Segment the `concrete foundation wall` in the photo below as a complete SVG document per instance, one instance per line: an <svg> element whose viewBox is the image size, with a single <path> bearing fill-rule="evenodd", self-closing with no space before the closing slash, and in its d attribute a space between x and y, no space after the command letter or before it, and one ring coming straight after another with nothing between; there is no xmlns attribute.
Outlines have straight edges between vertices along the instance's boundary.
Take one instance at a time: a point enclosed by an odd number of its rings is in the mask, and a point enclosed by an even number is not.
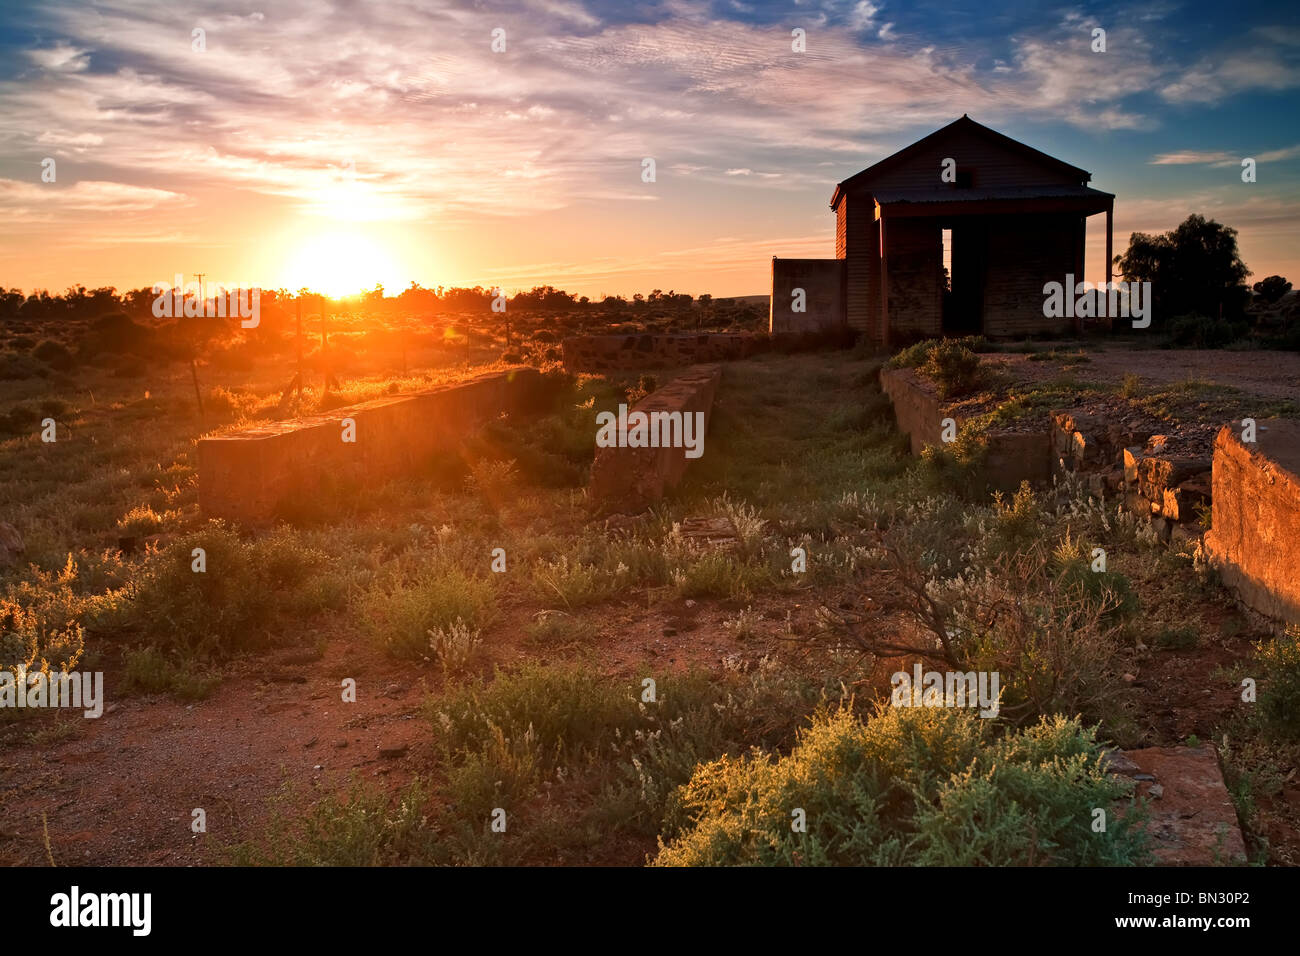
<svg viewBox="0 0 1300 956"><path fill-rule="evenodd" d="M768 336L760 333L741 332L736 333L664 334L623 334L576 336L564 339L562 344L565 369L571 373L674 368L695 364L740 359L767 349L770 344Z"/></svg>
<svg viewBox="0 0 1300 956"><path fill-rule="evenodd" d="M820 333L846 328L846 274L844 261L839 259L787 259L772 257L772 290L768 331L775 335L790 333ZM795 290L803 290L803 312L794 312Z"/></svg>
<svg viewBox="0 0 1300 956"><path fill-rule="evenodd" d="M987 453L981 477L990 488L1009 492L1017 489L1022 481L1041 482L1050 478L1053 460L1050 429L1045 428L1040 431L1022 432L990 431L987 435ZM912 454L919 455L926 445L942 445L943 418L952 417L931 386L911 369L886 369L881 372L882 389L892 402L898 429L909 437ZM958 429L963 422L956 418Z"/></svg>
<svg viewBox="0 0 1300 956"><path fill-rule="evenodd" d="M638 514L662 498L665 492L679 483L692 459L687 459L685 448L644 448L610 447L597 449L591 472L590 496L593 504L602 511ZM715 395L723 368L717 364L694 367L645 398L629 411L656 412L702 413L706 432ZM702 445L703 457L711 453L706 439ZM593 419L593 435L597 428Z"/></svg>
<svg viewBox="0 0 1300 956"><path fill-rule="evenodd" d="M428 466L436 455L453 452L458 440L484 422L501 414L540 410L544 400L541 375L532 368L492 374L414 394L386 397L302 419L258 426L198 441L199 504L204 517L265 524L288 507L299 505L329 485L341 482L364 488ZM355 422L355 442L343 442L345 418Z"/></svg>
<svg viewBox="0 0 1300 956"><path fill-rule="evenodd" d="M1216 435L1212 471L1212 527L1205 537L1205 546L1225 582L1234 588L1245 603L1265 614L1294 624L1300 622L1300 515L1300 420L1276 419L1258 422L1256 443L1242 444L1239 422L1227 425Z"/></svg>

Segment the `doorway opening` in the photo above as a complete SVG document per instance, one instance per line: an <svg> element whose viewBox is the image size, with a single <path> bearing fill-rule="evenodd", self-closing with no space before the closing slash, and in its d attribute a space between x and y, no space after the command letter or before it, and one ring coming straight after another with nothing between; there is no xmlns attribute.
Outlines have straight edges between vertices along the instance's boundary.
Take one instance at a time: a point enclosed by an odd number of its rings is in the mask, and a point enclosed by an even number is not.
<svg viewBox="0 0 1300 956"><path fill-rule="evenodd" d="M980 334L983 330L983 298L986 264L986 230L982 221L975 219L959 219L941 229L943 284L942 307L942 329L945 336L964 336Z"/></svg>

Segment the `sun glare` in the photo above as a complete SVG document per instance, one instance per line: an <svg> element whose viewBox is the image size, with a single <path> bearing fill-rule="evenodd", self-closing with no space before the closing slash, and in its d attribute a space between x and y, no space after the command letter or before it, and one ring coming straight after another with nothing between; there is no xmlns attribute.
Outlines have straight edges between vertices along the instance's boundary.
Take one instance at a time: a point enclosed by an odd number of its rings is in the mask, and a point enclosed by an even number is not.
<svg viewBox="0 0 1300 956"><path fill-rule="evenodd" d="M333 297L351 295L373 288L378 282L390 290L400 290L401 281L396 262L380 245L365 237L346 233L330 233L308 239L288 266L286 286L294 291L303 287Z"/></svg>

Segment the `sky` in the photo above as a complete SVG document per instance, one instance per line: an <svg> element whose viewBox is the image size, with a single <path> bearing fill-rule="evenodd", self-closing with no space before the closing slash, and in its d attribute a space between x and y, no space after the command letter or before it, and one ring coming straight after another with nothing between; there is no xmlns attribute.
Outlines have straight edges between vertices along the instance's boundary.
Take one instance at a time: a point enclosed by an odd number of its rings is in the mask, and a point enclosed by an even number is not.
<svg viewBox="0 0 1300 956"><path fill-rule="evenodd" d="M1116 253L1133 231L1164 232L1196 212L1238 229L1240 250L1255 279L1279 273L1300 284L1300 10L1295 2L1089 4L831 0L605 3L559 0L466 3L449 0L201 0L10 3L0 11L0 286L60 291L69 286L137 288L202 273L228 286L348 292L382 283L390 295L409 285L481 285L514 291L545 283L594 297L660 289L728 296L769 292L772 257L833 257L835 225L828 203L836 183L964 114L1092 173L1092 186L1115 194ZM1104 216L1089 219L1087 270L1097 280L1104 262ZM1256 182L1241 182L1244 157L1256 159ZM1095 29L1105 29L1105 52L1093 51Z"/></svg>

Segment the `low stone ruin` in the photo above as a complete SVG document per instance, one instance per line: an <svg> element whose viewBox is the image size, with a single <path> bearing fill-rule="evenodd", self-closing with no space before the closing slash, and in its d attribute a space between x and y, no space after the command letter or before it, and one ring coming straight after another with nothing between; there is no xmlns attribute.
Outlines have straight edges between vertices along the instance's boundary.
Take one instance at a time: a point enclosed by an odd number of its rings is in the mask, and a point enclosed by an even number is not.
<svg viewBox="0 0 1300 956"><path fill-rule="evenodd" d="M602 512L640 513L663 497L664 493L679 483L691 459L684 447L631 447L622 440L618 447L598 447L591 471L590 493L593 506ZM630 410L629 416L638 412L651 416L657 413L685 415L700 413L706 430L722 371L721 364L695 366L643 399Z"/></svg>
<svg viewBox="0 0 1300 956"><path fill-rule="evenodd" d="M461 438L486 421L503 413L516 414L541 411L547 400L540 373L534 368L517 368L411 394L389 396L292 421L282 421L203 438L198 443L199 506L204 516L254 524L269 522L284 511L318 496L329 484L348 485L359 489L425 468L437 454L451 452Z"/></svg>

